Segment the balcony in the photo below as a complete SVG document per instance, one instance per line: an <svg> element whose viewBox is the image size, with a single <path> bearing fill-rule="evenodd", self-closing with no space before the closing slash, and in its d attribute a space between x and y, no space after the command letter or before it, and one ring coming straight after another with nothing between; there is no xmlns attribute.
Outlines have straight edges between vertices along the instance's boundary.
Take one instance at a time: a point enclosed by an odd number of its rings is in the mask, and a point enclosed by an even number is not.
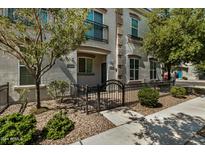
<svg viewBox="0 0 205 154"><path fill-rule="evenodd" d="M86 25L90 26L90 28L88 32L86 32L86 39L89 39L102 42L108 43L108 40L109 30L108 26L100 23L94 22L96 21L86 20L85 23Z"/></svg>
<svg viewBox="0 0 205 154"><path fill-rule="evenodd" d="M143 38L134 36L132 35L128 35L128 42L136 44L138 44L142 45L143 41Z"/></svg>
<svg viewBox="0 0 205 154"><path fill-rule="evenodd" d="M131 34L129 35L128 36L128 37L134 40L139 41L143 41L143 38L135 36Z"/></svg>

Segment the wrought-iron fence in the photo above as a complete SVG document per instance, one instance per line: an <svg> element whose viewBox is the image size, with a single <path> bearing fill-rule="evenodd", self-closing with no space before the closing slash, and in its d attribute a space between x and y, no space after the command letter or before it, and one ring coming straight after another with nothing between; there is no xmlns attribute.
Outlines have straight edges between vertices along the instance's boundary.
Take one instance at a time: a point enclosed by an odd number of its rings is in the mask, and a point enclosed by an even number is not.
<svg viewBox="0 0 205 154"><path fill-rule="evenodd" d="M8 84L0 85L0 113L2 113L9 105L9 83L6 83Z"/></svg>
<svg viewBox="0 0 205 154"><path fill-rule="evenodd" d="M134 103L138 101L138 95L137 95L139 90L145 87L150 87L156 89L160 92L160 96L161 95L169 93L171 86L174 85L174 81L150 81L152 82L141 83L125 84L125 102L126 104L130 103Z"/></svg>
<svg viewBox="0 0 205 154"><path fill-rule="evenodd" d="M138 101L138 99L137 94L140 89L144 87L151 87L155 89L157 89L162 93L170 92L169 91L171 87L174 83L173 81L158 81L145 83L125 84L118 80L107 80L103 85L99 85L91 87L87 86L79 85L78 84L72 85L72 89L71 90L72 96L75 100L78 107L83 110L87 113L98 112L109 109L121 106Z"/></svg>

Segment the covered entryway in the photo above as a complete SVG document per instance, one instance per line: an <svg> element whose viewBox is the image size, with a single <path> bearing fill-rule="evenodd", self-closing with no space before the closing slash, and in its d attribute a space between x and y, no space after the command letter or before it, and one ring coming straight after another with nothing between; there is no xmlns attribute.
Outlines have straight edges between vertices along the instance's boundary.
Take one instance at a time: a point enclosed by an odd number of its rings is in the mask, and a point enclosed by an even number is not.
<svg viewBox="0 0 205 154"><path fill-rule="evenodd" d="M85 85L92 86L100 85L106 81L107 79L107 63L106 65L107 57L108 53L100 50L93 51L92 49L88 50L89 49L85 50L81 49L82 50L77 51L77 83L81 85Z"/></svg>

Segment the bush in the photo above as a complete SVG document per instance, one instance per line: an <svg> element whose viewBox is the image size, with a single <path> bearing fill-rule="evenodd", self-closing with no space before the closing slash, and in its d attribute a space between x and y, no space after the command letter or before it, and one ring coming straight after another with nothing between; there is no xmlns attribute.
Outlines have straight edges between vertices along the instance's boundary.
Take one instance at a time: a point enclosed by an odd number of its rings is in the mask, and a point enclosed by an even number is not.
<svg viewBox="0 0 205 154"><path fill-rule="evenodd" d="M149 107L156 107L158 105L159 93L158 91L150 88L144 88L140 90L139 89L138 96L139 100L141 104Z"/></svg>
<svg viewBox="0 0 205 154"><path fill-rule="evenodd" d="M170 93L171 91L172 96L176 97L180 97L178 98L183 97L186 95L186 89L183 87L178 86L174 86L172 87Z"/></svg>
<svg viewBox="0 0 205 154"><path fill-rule="evenodd" d="M56 99L60 98L60 102L62 102L64 97L65 97L66 91L69 91L69 83L63 80L54 80L56 81L52 81L47 87L47 90L50 96L54 99Z"/></svg>
<svg viewBox="0 0 205 154"><path fill-rule="evenodd" d="M52 139L54 140L62 138L66 136L70 131L74 129L74 122L71 121L66 115L66 113L61 111L62 112L60 112L56 114L55 114L53 118L49 120L45 127L44 126L43 133L44 137L48 139Z"/></svg>
<svg viewBox="0 0 205 154"><path fill-rule="evenodd" d="M188 80L188 78L184 76L181 78L184 80Z"/></svg>
<svg viewBox="0 0 205 154"><path fill-rule="evenodd" d="M14 114L3 116L5 117L0 117L0 144L8 145L19 144L28 144L32 142L34 138L34 136L36 132L36 127L35 129L36 124L36 120L34 116L32 115L23 115L18 113L14 113Z"/></svg>

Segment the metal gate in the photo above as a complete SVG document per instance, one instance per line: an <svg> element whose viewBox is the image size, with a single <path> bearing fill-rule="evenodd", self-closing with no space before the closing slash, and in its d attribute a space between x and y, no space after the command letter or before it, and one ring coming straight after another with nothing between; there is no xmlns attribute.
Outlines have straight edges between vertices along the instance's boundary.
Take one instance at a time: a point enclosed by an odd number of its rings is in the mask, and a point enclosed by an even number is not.
<svg viewBox="0 0 205 154"><path fill-rule="evenodd" d="M100 89L98 90L99 108L100 111L110 109L121 106L125 105L124 104L124 85L121 81L117 80L109 80L104 83L104 84L99 87Z"/></svg>
<svg viewBox="0 0 205 154"><path fill-rule="evenodd" d="M86 103L85 107L86 113L93 112L99 112L105 110L111 109L116 107L123 106L124 104L124 97L125 99L124 93L125 95L124 85L123 83L117 80L109 80L104 83L105 84L94 86L96 87L89 87L85 88L86 93L85 100L86 98Z"/></svg>

